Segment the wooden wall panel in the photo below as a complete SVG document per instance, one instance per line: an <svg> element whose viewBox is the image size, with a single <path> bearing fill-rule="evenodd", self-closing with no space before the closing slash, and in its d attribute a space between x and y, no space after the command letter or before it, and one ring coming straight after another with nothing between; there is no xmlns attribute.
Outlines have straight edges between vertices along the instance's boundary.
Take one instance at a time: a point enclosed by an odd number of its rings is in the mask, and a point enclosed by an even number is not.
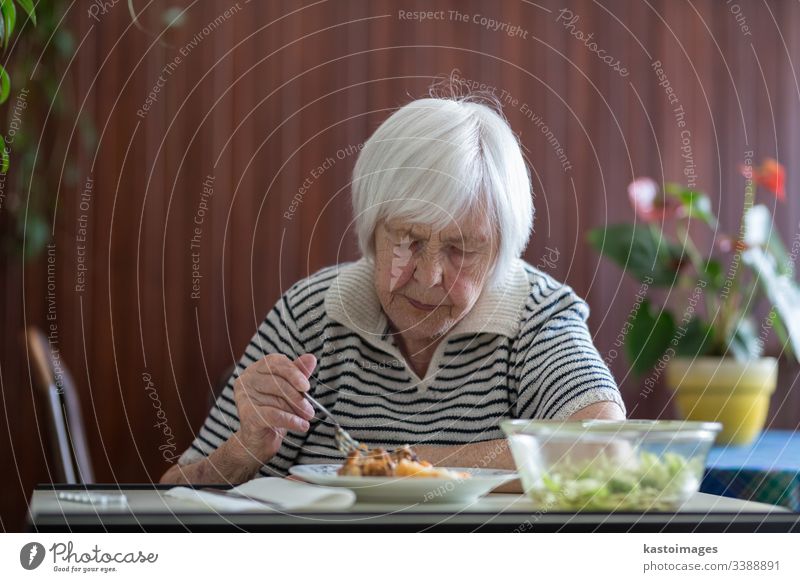
<svg viewBox="0 0 800 582"><path fill-rule="evenodd" d="M163 3L156 2L140 15L146 33L133 26L122 1L95 23L78 9L66 20L79 38L88 35L68 73L71 87L98 131L98 147L69 161L82 183L92 178L87 287L75 293L75 235L82 187L61 187L55 225L57 306L62 353L80 389L99 481L155 481L188 442L204 416L217 376L237 358L259 321L288 285L325 265L358 257L350 229L349 183L355 154L335 155L361 144L387 115L410 98L424 96L433 79L457 69L462 78L506 92L517 104L506 102L504 111L521 140L531 167L538 218L526 258L570 283L592 306L591 324L600 352L609 357L639 287L585 246L583 235L590 226L631 218L624 187L637 174L679 181L683 170L680 129L650 64L660 59L685 110L700 187L710 192L725 228L735 231L743 192L737 166L747 146L760 156L778 156L789 167L789 197L777 220L786 239L800 229L800 192L793 160L800 159L798 69L800 9L796 3L740 1L751 35L745 35L726 6L713 0L667 1L577 0L566 5L580 19L574 24L630 71L625 78L612 71L557 19L564 2L411 1L185 1L187 19L179 29L162 31ZM34 483L48 479L40 430L34 410L27 364L17 337L25 324L46 324L46 258L25 265L1 255L3 335L0 339L0 462L7 476L0 499L0 528L21 528L26 497ZM621 353L610 360L634 417L672 416L670 397L663 389L645 396ZM797 427L800 420L797 367L786 363L771 415L773 426ZM457 10L469 18L418 23L398 18L398 10ZM521 26L525 38L488 30L472 20L475 14ZM190 246L206 177L213 176L213 193L205 202L199 250ZM564 148L571 167L565 171L533 113ZM161 74L165 85L146 116L136 115ZM199 251L199 296L192 298L192 252ZM58 172L64 160L42 160L40 172ZM334 161L319 176L311 174L330 157ZM164 67L179 55L182 61L165 74ZM297 202L291 220L284 215Z"/></svg>

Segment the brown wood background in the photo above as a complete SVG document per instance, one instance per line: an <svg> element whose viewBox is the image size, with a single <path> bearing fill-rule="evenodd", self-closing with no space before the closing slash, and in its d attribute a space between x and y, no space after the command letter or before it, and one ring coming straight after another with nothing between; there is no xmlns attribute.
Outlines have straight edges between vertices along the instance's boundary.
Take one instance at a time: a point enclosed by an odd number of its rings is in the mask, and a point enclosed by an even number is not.
<svg viewBox="0 0 800 582"><path fill-rule="evenodd" d="M800 5L789 1L739 1L736 5L750 32L742 30L729 4L715 1L581 1L573 2L339 1L299 2L207 0L181 3L189 9L182 27L162 33L161 12L174 2L149 4L139 19L150 35L134 27L122 1L93 21L81 7L66 19L81 43L68 72L69 83L98 130L97 150L77 156L78 181L94 180L88 220L87 284L83 293L75 290L80 189L61 188L55 217L56 317L62 355L80 390L98 481L135 482L157 480L168 465L169 429L180 454L206 414L211 387L220 373L236 359L261 318L290 283L326 265L356 257L350 234L349 178L355 158L346 151L364 141L392 109L424 94L434 78L458 69L462 77L505 91L519 102L504 109L524 145L533 173L537 214L534 237L525 258L573 285L592 305L591 325L600 351L608 357L639 288L583 244L583 234L590 226L631 218L624 187L636 175L682 180L681 136L664 91L650 65L660 60L685 111L699 187L710 193L725 228L735 230L743 194L737 167L747 149L782 160L789 168L788 199L776 219L786 241L796 234L800 220L800 87ZM35 416L26 358L18 334L25 324L46 325L46 255L25 265L0 256L2 336L0 340L0 465L3 469L0 529L20 529L32 485L49 480L40 427ZM668 417L673 413L664 390L642 397L640 382L631 377L621 354L612 365L634 417ZM784 362L780 389L773 402L771 425L796 428L800 423L797 368ZM631 72L623 79L555 20L565 3L580 19L575 24ZM213 191L202 227L199 252L200 298L192 299L192 233L205 178L213 175ZM469 19L416 22L399 18L398 10L458 10ZM522 110L523 102L542 119L565 150L572 169L564 171L546 135ZM520 26L525 38L492 31L471 20L476 14ZM137 113L162 73L166 82L143 119ZM291 221L283 216L306 179L311 181ZM41 160L41 172L59 172L63 160ZM316 178L311 173L329 157L335 161ZM163 69L185 51L174 70Z"/></svg>

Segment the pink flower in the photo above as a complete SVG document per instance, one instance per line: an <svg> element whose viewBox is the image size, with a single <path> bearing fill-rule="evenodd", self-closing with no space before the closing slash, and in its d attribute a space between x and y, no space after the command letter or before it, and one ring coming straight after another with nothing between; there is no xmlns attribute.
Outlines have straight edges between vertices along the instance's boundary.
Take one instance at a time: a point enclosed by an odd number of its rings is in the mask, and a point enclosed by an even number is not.
<svg viewBox="0 0 800 582"><path fill-rule="evenodd" d="M658 185L653 179L646 177L636 179L628 185L628 191L629 198L637 217L647 222L655 222L660 221L666 217L673 216L678 206L673 200L667 199L660 191Z"/></svg>

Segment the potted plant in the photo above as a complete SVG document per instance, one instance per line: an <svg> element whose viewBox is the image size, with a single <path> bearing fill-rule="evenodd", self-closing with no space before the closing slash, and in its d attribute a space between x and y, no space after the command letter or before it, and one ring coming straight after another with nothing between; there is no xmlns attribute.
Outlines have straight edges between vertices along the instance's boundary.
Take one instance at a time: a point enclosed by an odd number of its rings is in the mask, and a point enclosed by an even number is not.
<svg viewBox="0 0 800 582"><path fill-rule="evenodd" d="M793 262L800 247L800 235L796 236L789 254L773 226L772 214L766 204L753 204L758 186L772 193L771 202L777 206L785 199L785 169L774 159L766 159L758 168L747 162L740 167L745 180L744 210L737 235L726 235L721 231L707 194L669 182L662 188L651 178L637 178L627 188L636 221L597 228L588 232L588 243L642 283L643 300L637 302L625 328L624 347L634 372L640 375L652 370L658 375L664 372L667 384L674 392L678 411L685 419L723 422L719 443L744 444L751 442L763 427L777 380L777 358L764 356L765 339L774 332L783 351L797 359L800 349L800 290L795 282ZM705 254L696 245L691 232L701 225L710 230L713 241ZM647 296L652 288L665 288L665 300L655 304ZM759 317L763 305L767 308L766 315Z"/></svg>
<svg viewBox="0 0 800 582"><path fill-rule="evenodd" d="M67 129L78 127L74 135L80 138L88 151L93 142L93 131L85 114L76 119L78 109L69 78L63 78L75 53L75 41L69 27L63 23L69 4L63 1L39 2L32 0L0 0L0 132L0 253L24 260L33 259L44 249L51 236L56 201L62 188L74 186L78 181L74 163L64 163L62 172L49 170L50 160L72 161L77 153L70 145L74 134Z"/></svg>

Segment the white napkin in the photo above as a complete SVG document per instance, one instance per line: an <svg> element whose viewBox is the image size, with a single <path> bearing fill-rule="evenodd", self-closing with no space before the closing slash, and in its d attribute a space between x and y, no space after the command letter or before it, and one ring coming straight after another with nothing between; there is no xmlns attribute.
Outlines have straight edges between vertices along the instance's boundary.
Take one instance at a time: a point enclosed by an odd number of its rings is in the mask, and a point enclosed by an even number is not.
<svg viewBox="0 0 800 582"><path fill-rule="evenodd" d="M259 502L232 496L228 497L188 487L177 487L167 490L165 495L174 498L192 501L220 511L273 510L288 510L304 509L327 510L345 509L354 504L356 498L355 493L348 489L319 486L282 478L267 477L252 480L229 490L231 492L277 505L273 508Z"/></svg>

